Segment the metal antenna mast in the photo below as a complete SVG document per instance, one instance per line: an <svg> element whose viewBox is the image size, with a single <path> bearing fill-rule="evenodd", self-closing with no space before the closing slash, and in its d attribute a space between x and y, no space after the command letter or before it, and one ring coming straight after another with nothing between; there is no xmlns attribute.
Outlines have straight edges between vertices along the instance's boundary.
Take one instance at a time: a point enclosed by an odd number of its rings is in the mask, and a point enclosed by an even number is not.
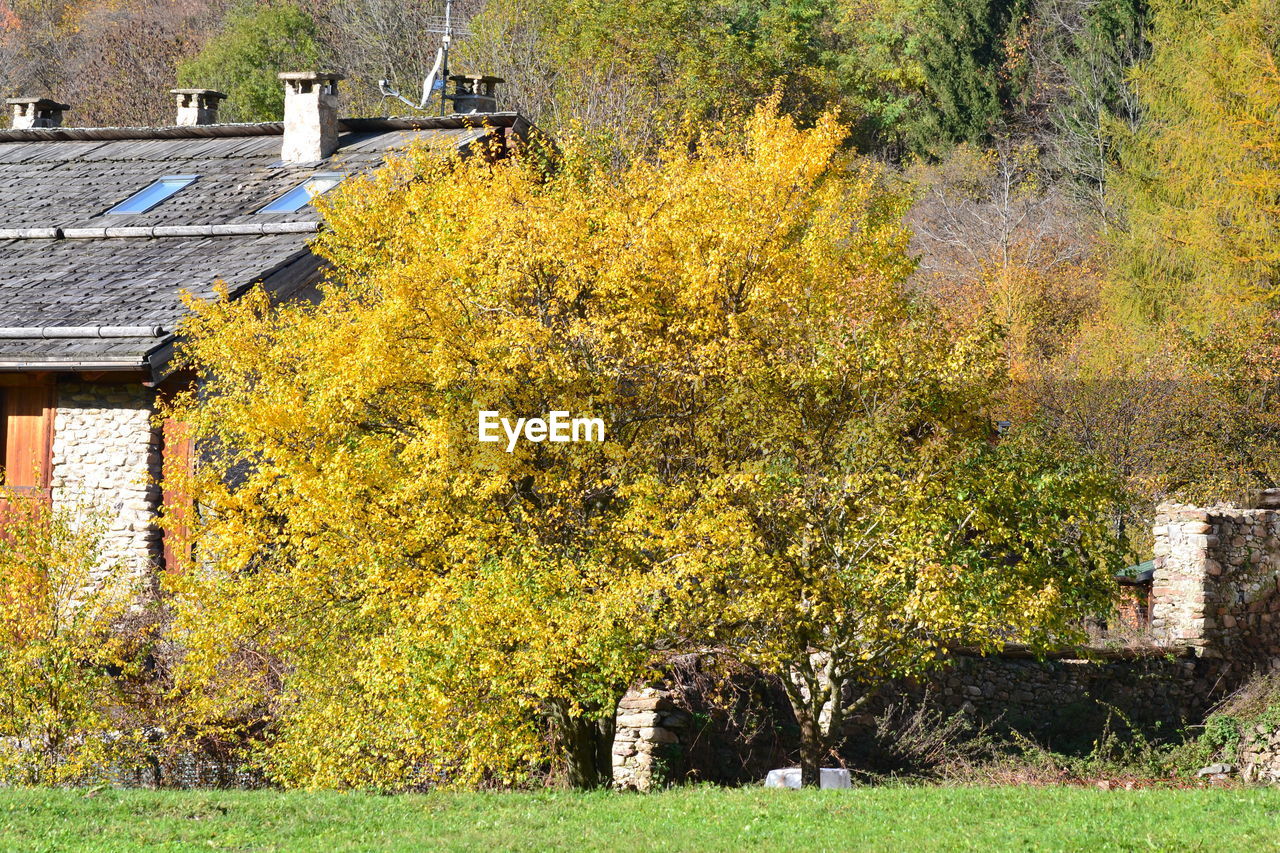
<svg viewBox="0 0 1280 853"><path fill-rule="evenodd" d="M452 18L452 0L445 0L443 16L431 16L427 18L424 30L441 36L441 45L437 52L436 60L423 82L422 94L419 102L415 104L390 86L387 80L378 80L380 92L385 96L397 98L414 109L424 110L436 91L440 91L440 115L446 115L446 100L444 96L445 82L449 75L448 61L451 44L454 37L465 37L471 35L466 27L455 25Z"/></svg>

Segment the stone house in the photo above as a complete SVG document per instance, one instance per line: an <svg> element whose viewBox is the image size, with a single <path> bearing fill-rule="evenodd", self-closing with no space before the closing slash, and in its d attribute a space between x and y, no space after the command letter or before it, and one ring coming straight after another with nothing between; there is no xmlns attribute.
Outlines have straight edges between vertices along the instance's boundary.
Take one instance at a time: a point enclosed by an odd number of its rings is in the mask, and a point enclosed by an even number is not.
<svg viewBox="0 0 1280 853"><path fill-rule="evenodd" d="M74 108L45 98L11 99L12 127L0 132L0 466L6 486L43 495L55 505L92 509L107 516L106 556L142 577L173 564L176 556L155 523L162 500L161 472L168 465L189 465L191 449L176 426L156 422L157 401L191 381L173 370L175 330L184 313L180 292L209 295L216 281L225 282L233 298L258 283L280 300L312 296L325 271L307 244L320 225L307 200L352 175L377 168L390 152L414 142L501 157L532 130L519 114L494 111L493 78L454 78L456 114L435 118L338 118L338 74L306 72L280 74L286 93L285 122L217 124L220 92L195 89L174 90L177 106L174 126L143 128L82 128L66 126L63 119Z"/></svg>

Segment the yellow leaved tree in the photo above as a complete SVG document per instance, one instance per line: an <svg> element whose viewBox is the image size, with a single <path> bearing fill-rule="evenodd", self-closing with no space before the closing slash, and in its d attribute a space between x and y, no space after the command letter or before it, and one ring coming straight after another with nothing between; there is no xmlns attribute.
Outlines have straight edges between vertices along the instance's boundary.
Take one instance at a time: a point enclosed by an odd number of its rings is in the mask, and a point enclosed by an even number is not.
<svg viewBox="0 0 1280 853"><path fill-rule="evenodd" d="M1204 334L1217 327L1249 322L1274 301L1280 267L1280 179L1278 175L1277 117L1280 104L1280 67L1276 66L1274 24L1280 5L1273 0L1243 0L1228 2L1157 0L1151 3L1151 58L1136 67L1133 84L1147 118L1136 131L1119 135L1120 166L1113 194L1126 219L1116 236L1114 312L1151 336L1169 333L1160 327L1169 322Z"/></svg>
<svg viewBox="0 0 1280 853"><path fill-rule="evenodd" d="M130 632L124 625L141 600L142 588L103 558L100 545L101 524L97 516L49 506L40 496L9 489L0 489L0 668L0 785L66 785L102 780L113 770L129 770L142 752L139 731L132 729L124 681L139 674L145 637Z"/></svg>
<svg viewBox="0 0 1280 853"><path fill-rule="evenodd" d="M1102 602L1109 556L1100 525L1108 485L1088 468L1016 442L994 447L983 407L1002 376L996 335L985 329L954 339L903 294L910 267L901 196L875 167L844 153L845 129L830 115L803 131L766 105L739 129L717 128L615 171L569 142L554 169L532 156L496 163L414 150L323 202L326 227L314 245L332 264L332 282L315 305L273 305L264 294L195 304L184 358L200 379L198 391L177 400L174 415L190 423L202 459L189 486L201 509L194 520L197 566L171 580L185 681L205 719L263 733L267 768L286 785L391 787L512 782L557 759L575 787L609 784L612 719L623 690L671 651L717 644L787 679L805 731L807 769L838 740L838 718L813 704L842 702L852 684L920 670L951 640L992 644L1015 635L1036 643L1070 632L1073 610ZM512 422L562 412L603 422L604 440L551 441L538 429L482 442L483 419L495 412Z"/></svg>

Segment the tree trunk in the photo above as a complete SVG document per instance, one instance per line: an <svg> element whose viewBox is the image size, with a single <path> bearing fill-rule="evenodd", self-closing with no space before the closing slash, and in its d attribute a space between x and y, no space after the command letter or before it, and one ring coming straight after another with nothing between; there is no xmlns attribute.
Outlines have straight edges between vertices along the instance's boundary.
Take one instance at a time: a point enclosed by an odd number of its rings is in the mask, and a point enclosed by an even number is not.
<svg viewBox="0 0 1280 853"><path fill-rule="evenodd" d="M820 787L820 767L826 757L826 739L823 735L818 721L806 713L800 722L801 740L800 755L801 781L802 787Z"/></svg>
<svg viewBox="0 0 1280 853"><path fill-rule="evenodd" d="M806 696L795 682L785 682L787 694L800 731L800 763L802 787L818 787L820 783L820 769L829 749L828 739L822 728L820 715L813 712L812 697Z"/></svg>
<svg viewBox="0 0 1280 853"><path fill-rule="evenodd" d="M598 716L571 715L566 704L555 702L552 706L551 717L564 752L569 785L574 789L587 790L610 786L612 782L612 753L615 725L615 713L600 712Z"/></svg>
<svg viewBox="0 0 1280 853"><path fill-rule="evenodd" d="M844 677L838 670L831 655L822 656L812 655L796 663L783 679L783 685L800 729L800 755L801 783L803 787L820 787L820 768L840 740L844 718L843 695ZM815 670L815 662L821 663Z"/></svg>

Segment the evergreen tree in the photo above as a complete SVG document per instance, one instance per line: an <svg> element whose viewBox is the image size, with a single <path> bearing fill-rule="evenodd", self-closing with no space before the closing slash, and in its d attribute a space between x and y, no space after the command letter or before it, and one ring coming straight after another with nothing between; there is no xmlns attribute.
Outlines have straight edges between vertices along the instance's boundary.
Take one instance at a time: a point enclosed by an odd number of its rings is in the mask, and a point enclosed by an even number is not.
<svg viewBox="0 0 1280 853"><path fill-rule="evenodd" d="M980 144L988 140L1023 94L1026 75L1025 50L1026 0L929 0L922 8L923 23L919 53L924 91L921 106L907 133L910 145L919 153L937 154L959 141Z"/></svg>

